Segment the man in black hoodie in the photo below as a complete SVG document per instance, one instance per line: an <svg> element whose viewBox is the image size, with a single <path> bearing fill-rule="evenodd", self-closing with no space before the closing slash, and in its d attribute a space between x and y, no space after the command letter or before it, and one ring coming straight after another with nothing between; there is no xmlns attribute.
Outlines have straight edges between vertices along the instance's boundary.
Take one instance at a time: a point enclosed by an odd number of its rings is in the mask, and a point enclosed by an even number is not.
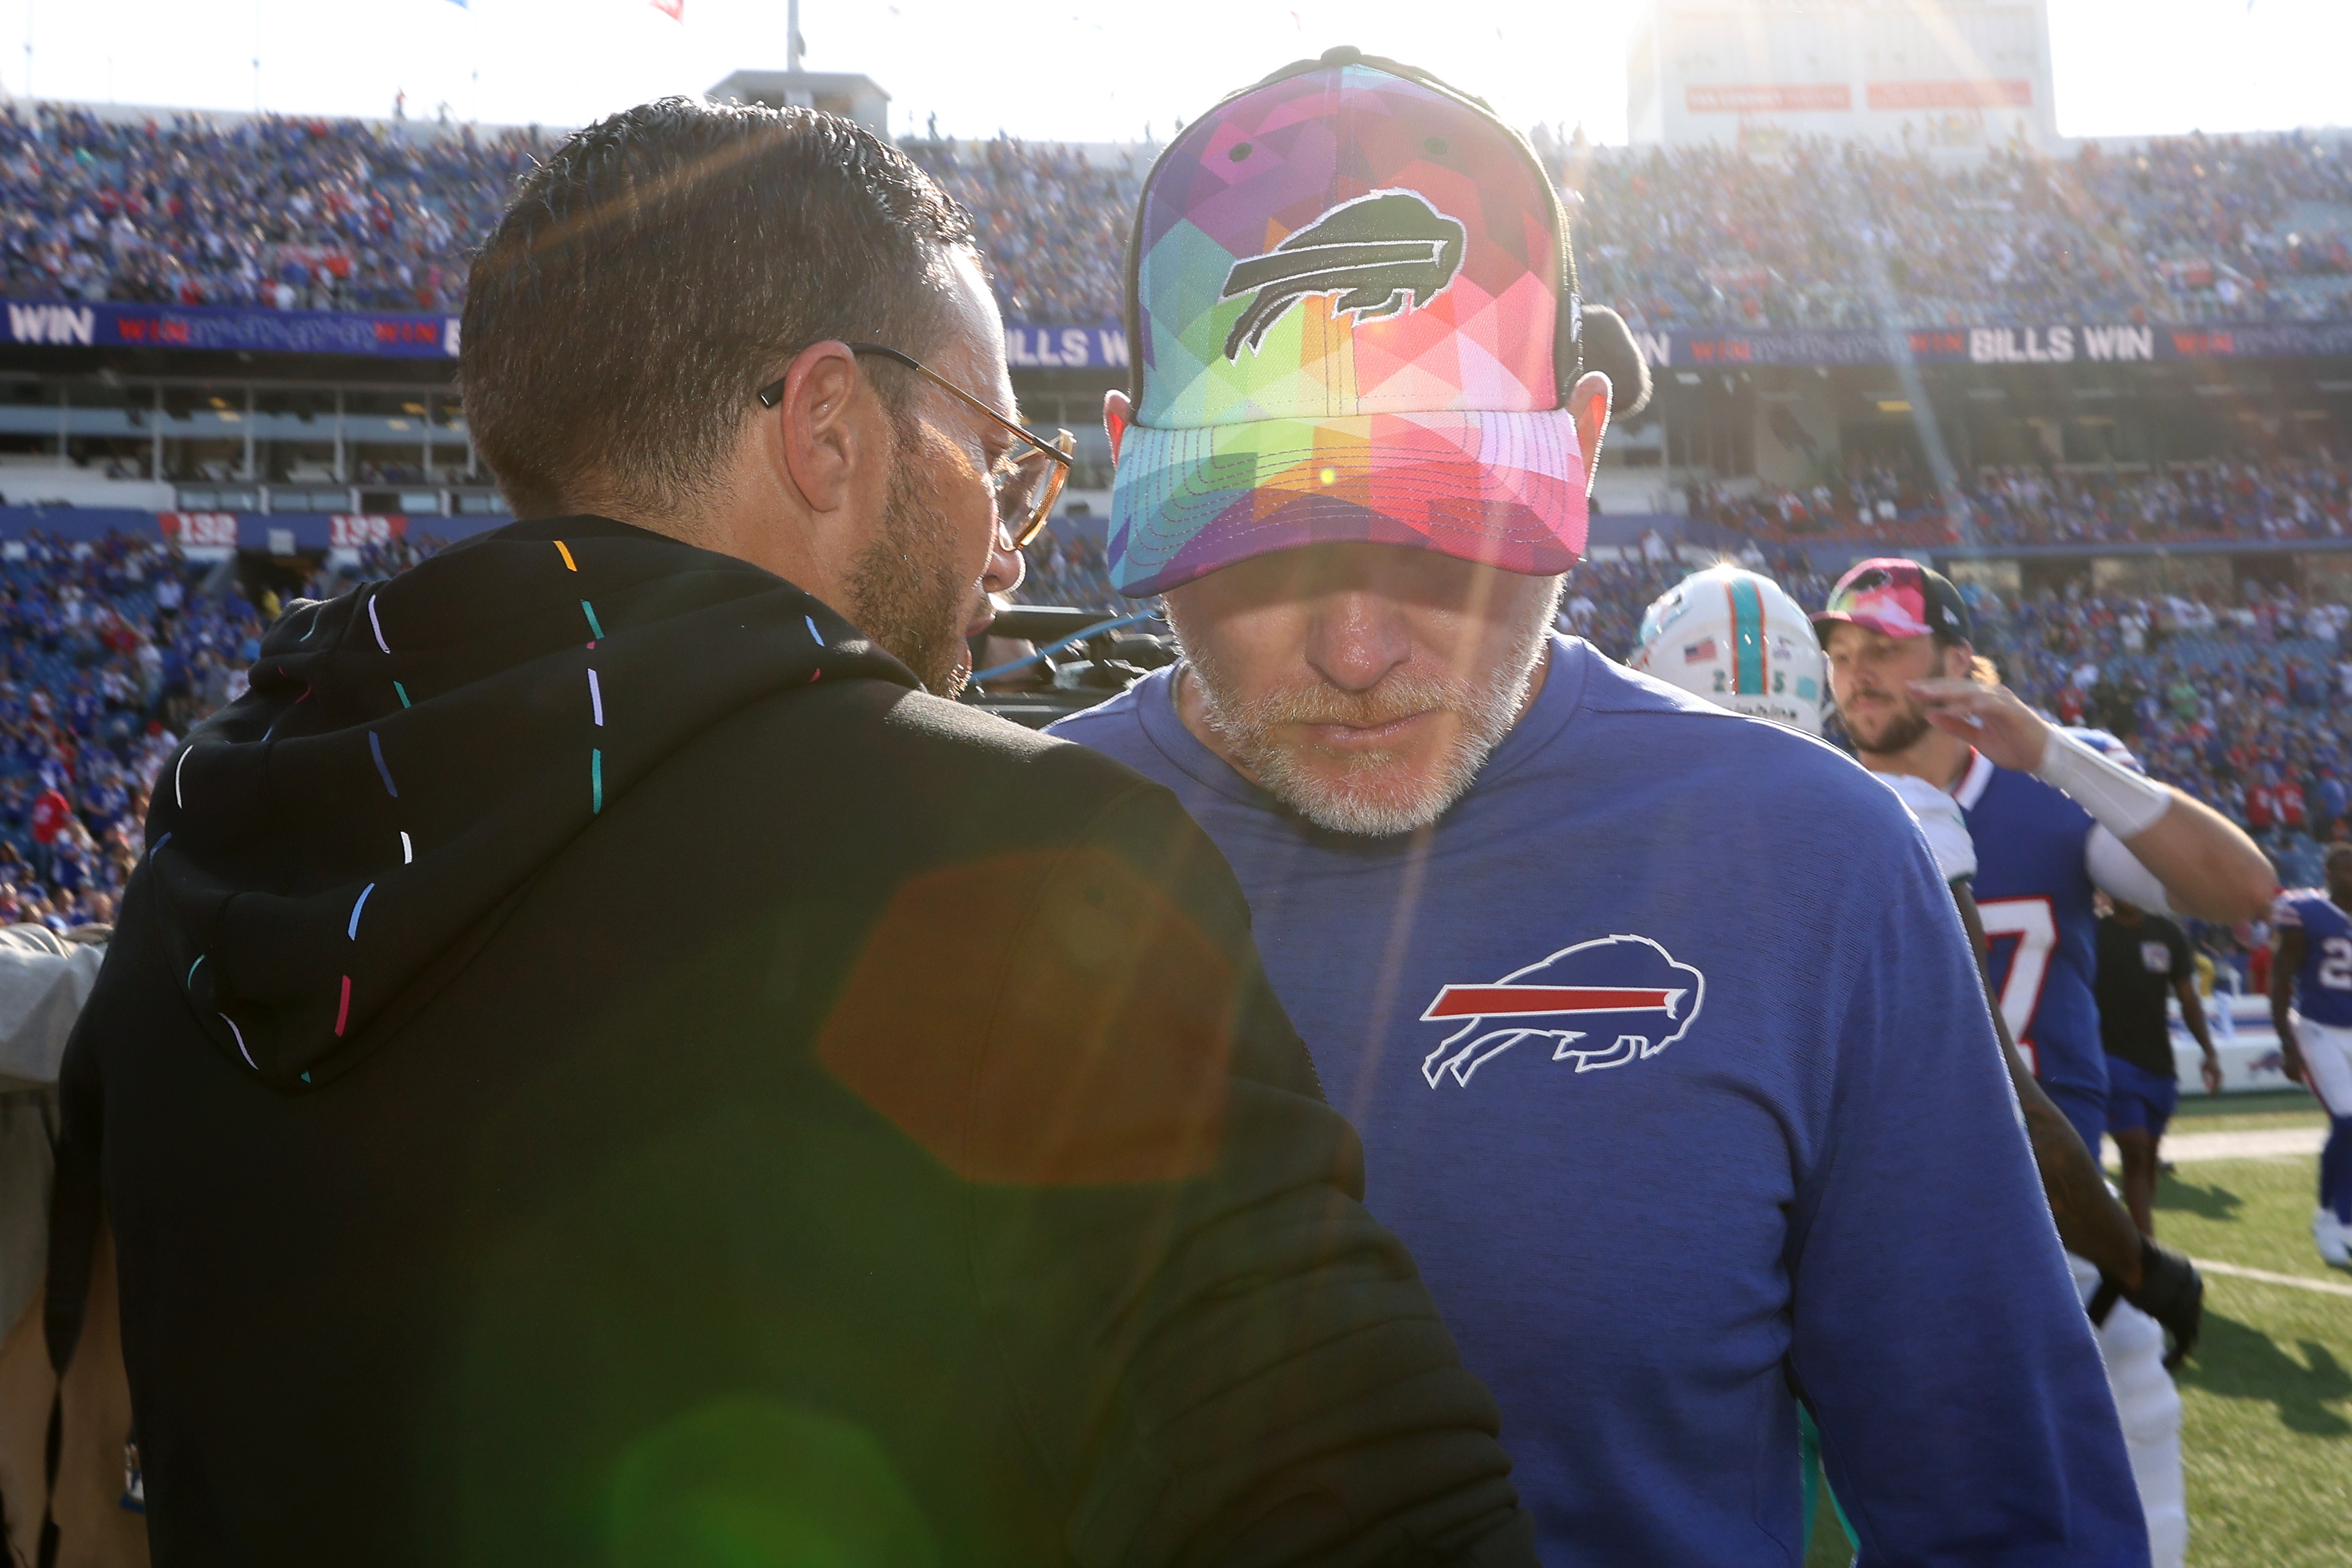
<svg viewBox="0 0 2352 1568"><path fill-rule="evenodd" d="M963 214L893 148L837 118L666 101L588 128L529 176L470 278L463 384L477 442L526 520L329 603L297 604L266 639L249 695L196 731L158 779L147 854L67 1065L66 1209L101 1187L119 1251L123 1338L159 1564L1532 1563L1489 1396L1462 1368L1405 1252L1359 1207L1360 1154L1263 977L1231 873L1165 791L1103 758L940 701L962 682L962 632L1021 571L1012 538L1054 463L1012 426L1001 335ZM71 1341L84 1223L52 1264L52 1345Z"/></svg>

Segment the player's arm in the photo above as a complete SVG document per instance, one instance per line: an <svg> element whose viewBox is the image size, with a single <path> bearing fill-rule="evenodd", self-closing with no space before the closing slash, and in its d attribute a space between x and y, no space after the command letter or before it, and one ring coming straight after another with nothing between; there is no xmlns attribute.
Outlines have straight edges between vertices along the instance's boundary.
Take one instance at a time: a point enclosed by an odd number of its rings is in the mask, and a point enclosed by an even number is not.
<svg viewBox="0 0 2352 1568"><path fill-rule="evenodd" d="M2248 835L2221 815L2173 787L2159 783L2064 734L2036 714L2007 688L1964 678L1911 682L1910 688L1938 728L1969 741L1999 766L2029 773L2064 791L2120 841L2164 888L2171 910L2208 920L2231 923L2257 917L2269 907L2276 887L2271 863Z"/></svg>
<svg viewBox="0 0 2352 1568"><path fill-rule="evenodd" d="M2187 973L2176 972L2172 981L2185 1025L2200 1048L2203 1057L2200 1072L2207 1092L2214 1095L2221 1092L2221 1069L2195 981L2193 962L2188 962L2184 948L2182 956Z"/></svg>
<svg viewBox="0 0 2352 1568"><path fill-rule="evenodd" d="M2060 1239L2068 1250L2094 1264L2127 1292L2140 1288L2145 1273L2143 1238L2127 1210L2110 1190L2093 1153L2028 1070L2008 1028L1983 963L1989 945L1975 901L1965 883L1954 883L1951 891L1978 959L1991 1019L2012 1087L2016 1093L2047 1204Z"/></svg>
<svg viewBox="0 0 2352 1568"><path fill-rule="evenodd" d="M2271 1017L2281 1045L2283 1071L2292 1082L2305 1082L2305 1062L2291 1015L2295 981L2305 959L2306 938L2300 924L2287 924L2281 920L2274 943L2270 981Z"/></svg>

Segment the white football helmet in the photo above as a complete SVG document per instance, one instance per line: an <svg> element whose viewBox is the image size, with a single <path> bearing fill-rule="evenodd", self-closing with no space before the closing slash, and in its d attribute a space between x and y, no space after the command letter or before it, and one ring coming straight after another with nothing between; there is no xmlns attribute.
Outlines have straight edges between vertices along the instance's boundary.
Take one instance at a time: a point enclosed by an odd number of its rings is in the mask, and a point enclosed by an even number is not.
<svg viewBox="0 0 2352 1568"><path fill-rule="evenodd" d="M1822 734L1826 694L1826 661L1809 616L1772 580L1726 562L1692 574L1654 601L1644 613L1630 665L1735 712L1775 721L1816 736Z"/></svg>

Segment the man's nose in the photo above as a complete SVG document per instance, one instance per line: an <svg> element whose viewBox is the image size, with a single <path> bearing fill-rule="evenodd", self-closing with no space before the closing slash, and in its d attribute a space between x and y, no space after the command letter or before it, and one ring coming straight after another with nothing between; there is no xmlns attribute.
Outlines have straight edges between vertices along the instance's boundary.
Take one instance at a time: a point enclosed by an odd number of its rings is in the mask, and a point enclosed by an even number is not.
<svg viewBox="0 0 2352 1568"><path fill-rule="evenodd" d="M1311 624L1306 653L1308 664L1332 685L1348 691L1368 691L1412 657L1412 642L1404 616L1387 597L1363 590L1347 590L1325 596Z"/></svg>
<svg viewBox="0 0 2352 1568"><path fill-rule="evenodd" d="M1001 528L992 545L982 580L983 591L991 594L1010 593L1019 587L1025 575L1025 560L1021 551L1007 545Z"/></svg>

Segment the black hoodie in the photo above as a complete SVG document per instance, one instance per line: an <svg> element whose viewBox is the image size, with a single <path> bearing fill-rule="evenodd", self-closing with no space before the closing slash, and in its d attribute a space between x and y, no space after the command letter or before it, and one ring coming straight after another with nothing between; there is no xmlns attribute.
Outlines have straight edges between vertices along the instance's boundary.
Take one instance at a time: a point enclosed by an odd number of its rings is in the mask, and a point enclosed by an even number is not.
<svg viewBox="0 0 2352 1568"><path fill-rule="evenodd" d="M1263 979L1231 873L1166 793L1104 758L922 695L906 670L814 598L751 566L601 518L518 524L328 603L295 605L265 641L249 695L197 730L157 781L146 856L68 1061L60 1202L101 1182L119 1253L123 1325L157 1564L866 1563L1532 1563L1488 1396L1461 1366L1406 1254L1361 1211L1359 1151Z"/></svg>

